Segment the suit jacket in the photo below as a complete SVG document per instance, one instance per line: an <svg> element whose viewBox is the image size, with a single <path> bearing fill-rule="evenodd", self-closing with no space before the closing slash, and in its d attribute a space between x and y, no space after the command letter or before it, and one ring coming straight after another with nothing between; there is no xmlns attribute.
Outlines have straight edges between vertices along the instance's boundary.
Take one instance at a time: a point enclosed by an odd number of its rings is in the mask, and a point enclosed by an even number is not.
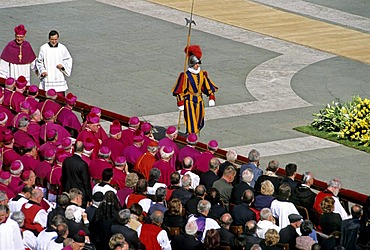
<svg viewBox="0 0 370 250"><path fill-rule="evenodd" d="M87 204L87 201L91 201L92 193L89 170L86 162L82 160L81 156L74 154L64 160L62 167L62 184L63 190L68 192L72 188L77 188L82 191L83 195L83 204Z"/></svg>
<svg viewBox="0 0 370 250"><path fill-rule="evenodd" d="M193 194L191 190L188 190L182 187L181 188L174 190L172 193L171 199L176 198L180 199L183 206L185 206L186 202L190 199Z"/></svg>
<svg viewBox="0 0 370 250"><path fill-rule="evenodd" d="M204 185L205 186L207 191L211 189L214 182L220 178L212 171L210 170L206 171L208 172L203 173L200 177L200 184Z"/></svg>
<svg viewBox="0 0 370 250"><path fill-rule="evenodd" d="M296 189L292 192L292 196L290 197L290 201L297 205L304 207L308 209L313 209L314 201L315 203L316 194L307 186L302 185L298 185Z"/></svg>
<svg viewBox="0 0 370 250"><path fill-rule="evenodd" d="M296 242L296 238L299 236L294 227L290 225L289 225L282 229L281 229L279 233L280 237L280 243L288 243L289 245L289 249L295 249Z"/></svg>
<svg viewBox="0 0 370 250"><path fill-rule="evenodd" d="M237 205L242 203L241 196L242 198L243 194L246 190L250 190L254 192L252 193L255 193L255 189L250 186L250 185L243 181L236 185L235 185L232 191L231 198L231 203L237 204Z"/></svg>
<svg viewBox="0 0 370 250"><path fill-rule="evenodd" d="M111 230L112 234L121 233L125 238L130 247L131 248L138 249L142 249L143 247L143 246L140 240L136 231L126 226L117 224L115 224L111 226Z"/></svg>
<svg viewBox="0 0 370 250"><path fill-rule="evenodd" d="M252 169L252 171L254 175L253 179L250 184L251 187L255 187L254 186L257 180L263 173L262 169L261 169L254 164L255 163L250 162L249 163L242 165L240 169L240 183L242 180L242 175L243 171L247 169L248 168Z"/></svg>
<svg viewBox="0 0 370 250"><path fill-rule="evenodd" d="M231 246L229 247L233 247L235 246L235 242L236 236L230 232L230 231L226 229L221 227L221 228L216 230L220 233L220 240L221 244L225 244Z"/></svg>
<svg viewBox="0 0 370 250"><path fill-rule="evenodd" d="M185 234L181 234L177 236L175 236L175 237L171 242L172 249L181 250L188 250L193 249L198 250L203 249L203 244L199 241L193 236Z"/></svg>
<svg viewBox="0 0 370 250"><path fill-rule="evenodd" d="M235 206L232 211L233 223L235 225L245 225L247 221L251 220L255 220L256 222L256 214L250 209L248 204L244 203Z"/></svg>

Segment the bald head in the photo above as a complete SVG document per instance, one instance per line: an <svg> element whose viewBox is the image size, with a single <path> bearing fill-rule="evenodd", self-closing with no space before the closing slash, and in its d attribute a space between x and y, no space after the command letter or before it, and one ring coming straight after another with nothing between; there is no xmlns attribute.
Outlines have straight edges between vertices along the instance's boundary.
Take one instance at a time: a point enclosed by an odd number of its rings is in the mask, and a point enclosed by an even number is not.
<svg viewBox="0 0 370 250"><path fill-rule="evenodd" d="M183 168L186 169L191 169L193 166L193 160L192 158L188 156L189 157L185 157L183 160Z"/></svg>
<svg viewBox="0 0 370 250"><path fill-rule="evenodd" d="M43 197L43 193L42 190L38 189L33 189L31 194L31 198L30 198L31 200L36 202L39 203L40 203Z"/></svg>
<svg viewBox="0 0 370 250"><path fill-rule="evenodd" d="M232 216L228 213L226 213L222 215L220 219L221 223L221 226L224 228L229 229L229 228L233 221Z"/></svg>

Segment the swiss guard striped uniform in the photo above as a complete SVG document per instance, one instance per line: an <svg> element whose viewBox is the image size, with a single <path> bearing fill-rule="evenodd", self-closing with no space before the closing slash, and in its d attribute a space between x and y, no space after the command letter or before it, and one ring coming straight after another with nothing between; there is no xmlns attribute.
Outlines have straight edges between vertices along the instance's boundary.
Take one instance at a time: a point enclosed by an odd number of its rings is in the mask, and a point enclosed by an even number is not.
<svg viewBox="0 0 370 250"><path fill-rule="evenodd" d="M209 100L215 100L214 93L219 89L208 76L208 74L206 71L200 70L199 73L191 73L188 68L186 72L186 81L184 81L184 74L185 73L181 72L176 83L172 90L174 96L176 96L178 106L184 105L184 117L186 125L186 129L187 133L198 133L203 128L204 124L205 105L202 97L202 93L209 97Z"/></svg>

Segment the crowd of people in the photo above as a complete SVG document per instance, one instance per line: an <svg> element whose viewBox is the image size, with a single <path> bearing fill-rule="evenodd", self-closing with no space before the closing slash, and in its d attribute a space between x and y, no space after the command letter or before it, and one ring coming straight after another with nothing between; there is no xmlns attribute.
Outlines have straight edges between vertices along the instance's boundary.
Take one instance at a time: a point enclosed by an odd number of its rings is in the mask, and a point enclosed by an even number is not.
<svg viewBox="0 0 370 250"><path fill-rule="evenodd" d="M370 235L368 215L370 202L363 208L355 203L348 212L337 197L342 186L339 179L330 180L326 189L318 192L311 189L314 179L312 172L304 172L301 180L297 180L297 165L292 163L285 165L286 178L277 177L278 160L271 160L264 170L260 165L260 153L255 148L248 153L249 163L240 166L236 164L237 154L235 150L228 151L224 163L214 155L219 146L216 140L209 140L206 151L200 152L196 147L198 140L197 133L187 133L187 146L180 147L176 142L178 130L172 126L166 128L165 138L154 138L152 124L140 121L137 117L130 117L126 130L122 128L120 121L116 120L111 123L107 132L100 124L101 110L96 106L82 121L72 110L78 98L70 92L65 96L63 105L55 101L58 95L63 96L66 89L48 82L48 63L56 64L56 72L66 75L70 74L72 63L69 53L62 54L71 61L60 64L45 57L58 43L59 34L52 31L49 35L49 43L42 46L37 61L35 56L27 56L35 62L41 82L49 84L40 87L46 90L46 99L38 97L39 86L29 84L29 76L6 77L5 85L0 92L0 129L1 161L0 184L0 249L14 250L27 249L35 250L80 249L207 249L280 249L286 247L290 249L359 249L361 244L366 245ZM180 107L186 105L185 111L202 108L186 102L183 95L182 85L175 87ZM16 26L15 46L24 44L25 26ZM25 59L26 42L16 62L9 62L10 69L17 68L16 64ZM192 67L199 68L201 54L189 54ZM218 88L209 81L210 104L214 105L214 93ZM203 125L202 118L194 131L187 122L188 132L198 132ZM64 75L61 84L65 84ZM59 44L59 49L65 48Z"/></svg>

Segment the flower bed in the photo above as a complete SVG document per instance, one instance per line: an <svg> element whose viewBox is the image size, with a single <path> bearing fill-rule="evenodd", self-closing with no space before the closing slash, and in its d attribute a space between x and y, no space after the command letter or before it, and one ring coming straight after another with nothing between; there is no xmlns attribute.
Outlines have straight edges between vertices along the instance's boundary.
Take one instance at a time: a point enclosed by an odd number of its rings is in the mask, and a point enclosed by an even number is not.
<svg viewBox="0 0 370 250"><path fill-rule="evenodd" d="M314 114L315 118L311 124L312 127L320 131L328 132L328 133L336 135L338 139L344 139L356 142L366 147L370 146L370 100L366 98L364 99L358 96L353 98L353 100L348 102L342 103L338 101L334 101L316 114Z"/></svg>

